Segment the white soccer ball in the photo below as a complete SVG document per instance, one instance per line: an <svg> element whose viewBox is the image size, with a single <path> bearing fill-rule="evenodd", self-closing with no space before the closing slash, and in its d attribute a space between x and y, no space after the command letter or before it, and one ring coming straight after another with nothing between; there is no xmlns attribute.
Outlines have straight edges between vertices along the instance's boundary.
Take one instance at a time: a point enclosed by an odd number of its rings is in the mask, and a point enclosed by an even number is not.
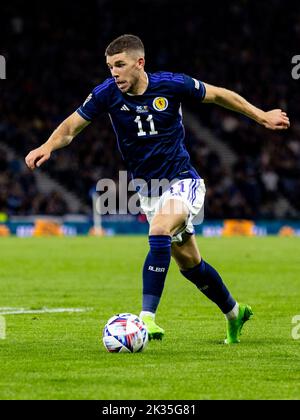
<svg viewBox="0 0 300 420"><path fill-rule="evenodd" d="M133 353L142 351L146 346L148 342L148 332L142 320L136 315L129 313L122 313L114 316L109 319L106 324L103 331L103 343L106 349L110 352L128 352Z"/></svg>

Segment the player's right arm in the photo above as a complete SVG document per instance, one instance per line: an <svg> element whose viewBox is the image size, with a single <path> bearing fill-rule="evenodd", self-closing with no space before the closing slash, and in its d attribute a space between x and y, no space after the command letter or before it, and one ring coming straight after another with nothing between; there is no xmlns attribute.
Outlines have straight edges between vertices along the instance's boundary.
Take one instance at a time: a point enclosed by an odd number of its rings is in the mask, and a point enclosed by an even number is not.
<svg viewBox="0 0 300 420"><path fill-rule="evenodd" d="M91 123L79 115L78 112L74 112L59 125L53 132L47 141L39 147L33 150L26 156L25 161L27 166L32 170L40 166L49 159L53 151L64 147L70 144L74 138L76 136L88 125Z"/></svg>

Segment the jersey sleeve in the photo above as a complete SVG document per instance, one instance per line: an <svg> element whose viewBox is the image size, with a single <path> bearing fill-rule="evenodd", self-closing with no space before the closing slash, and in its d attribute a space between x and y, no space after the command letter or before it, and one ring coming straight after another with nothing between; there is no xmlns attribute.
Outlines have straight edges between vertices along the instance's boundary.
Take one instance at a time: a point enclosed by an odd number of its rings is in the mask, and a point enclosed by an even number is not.
<svg viewBox="0 0 300 420"><path fill-rule="evenodd" d="M180 92L183 98L183 99L187 99L192 98L198 100L202 102L205 97L206 93L205 84L201 81L184 74L182 74L183 78L183 82L180 87Z"/></svg>
<svg viewBox="0 0 300 420"><path fill-rule="evenodd" d="M104 91L97 92L97 88L95 88L89 95L81 106L77 109L77 113L83 118L88 121L92 121L96 117L107 111L107 103L106 92Z"/></svg>

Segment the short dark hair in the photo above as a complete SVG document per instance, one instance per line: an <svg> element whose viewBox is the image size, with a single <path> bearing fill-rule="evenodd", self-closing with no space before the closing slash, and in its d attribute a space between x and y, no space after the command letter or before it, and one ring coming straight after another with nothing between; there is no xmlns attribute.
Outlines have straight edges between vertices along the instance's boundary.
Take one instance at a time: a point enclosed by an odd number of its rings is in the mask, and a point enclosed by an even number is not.
<svg viewBox="0 0 300 420"><path fill-rule="evenodd" d="M105 54L105 56L112 56L123 52L132 51L139 51L143 53L143 55L145 51L143 43L139 37L134 35L128 34L124 34L115 39L110 43L106 49Z"/></svg>

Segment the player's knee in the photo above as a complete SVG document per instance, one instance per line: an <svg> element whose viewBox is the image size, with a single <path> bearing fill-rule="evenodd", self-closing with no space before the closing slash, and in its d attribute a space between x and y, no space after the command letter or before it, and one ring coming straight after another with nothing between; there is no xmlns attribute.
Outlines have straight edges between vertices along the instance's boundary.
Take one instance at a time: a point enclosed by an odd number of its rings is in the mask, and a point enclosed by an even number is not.
<svg viewBox="0 0 300 420"><path fill-rule="evenodd" d="M171 236L171 233L169 227L162 224L153 224L150 229L149 235L166 235Z"/></svg>

